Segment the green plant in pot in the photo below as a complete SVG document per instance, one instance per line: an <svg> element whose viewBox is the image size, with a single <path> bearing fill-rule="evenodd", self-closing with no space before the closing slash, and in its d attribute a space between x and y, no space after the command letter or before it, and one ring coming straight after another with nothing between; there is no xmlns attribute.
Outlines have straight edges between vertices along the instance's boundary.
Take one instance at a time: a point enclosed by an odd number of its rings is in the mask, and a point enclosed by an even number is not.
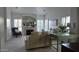
<svg viewBox="0 0 79 59"><path fill-rule="evenodd" d="M59 26L57 27L61 29L61 32L64 32L62 33L66 32L66 28L68 27L65 26Z"/></svg>

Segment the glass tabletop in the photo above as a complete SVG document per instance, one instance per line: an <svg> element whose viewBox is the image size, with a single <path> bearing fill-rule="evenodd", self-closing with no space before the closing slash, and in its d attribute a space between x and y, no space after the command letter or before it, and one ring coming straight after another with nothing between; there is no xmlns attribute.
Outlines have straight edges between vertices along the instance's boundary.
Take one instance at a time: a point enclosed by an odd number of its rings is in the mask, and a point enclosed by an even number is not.
<svg viewBox="0 0 79 59"><path fill-rule="evenodd" d="M79 41L78 36L78 34L74 34L64 33L50 33L57 36L58 37L57 42L57 51L59 51L59 49L62 43L68 43L75 42Z"/></svg>

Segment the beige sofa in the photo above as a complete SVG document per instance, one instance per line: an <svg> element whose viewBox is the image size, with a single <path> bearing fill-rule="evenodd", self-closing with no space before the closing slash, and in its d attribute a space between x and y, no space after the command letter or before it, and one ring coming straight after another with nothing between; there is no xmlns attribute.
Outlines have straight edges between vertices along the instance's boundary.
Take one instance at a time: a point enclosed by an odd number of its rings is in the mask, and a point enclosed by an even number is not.
<svg viewBox="0 0 79 59"><path fill-rule="evenodd" d="M29 40L26 40L25 43L25 49L29 49L41 47L51 46L51 41L50 37L47 32L41 32L43 33L39 32L33 32L29 38Z"/></svg>

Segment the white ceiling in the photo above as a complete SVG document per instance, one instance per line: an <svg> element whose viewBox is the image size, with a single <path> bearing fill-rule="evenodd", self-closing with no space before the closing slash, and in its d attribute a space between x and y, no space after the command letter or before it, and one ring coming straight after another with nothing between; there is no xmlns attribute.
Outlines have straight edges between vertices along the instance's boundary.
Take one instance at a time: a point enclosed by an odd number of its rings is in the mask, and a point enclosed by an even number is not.
<svg viewBox="0 0 79 59"><path fill-rule="evenodd" d="M70 7L10 7L12 11L13 12L17 13L21 13L34 14L40 15L47 14L50 12L51 13L55 13L53 14L58 13L69 13L70 11Z"/></svg>
<svg viewBox="0 0 79 59"><path fill-rule="evenodd" d="M13 7L11 8L12 12L18 13L22 13L33 14L40 14L38 15L42 14L45 14L46 12L46 8L42 7Z"/></svg>
<svg viewBox="0 0 79 59"><path fill-rule="evenodd" d="M71 8L69 7L10 7L11 11L15 14L19 14L20 15L21 13L22 17L24 15L33 15L37 16L38 15L39 16L46 15L47 19L48 18L54 19L52 18L56 19L54 18L61 18L63 16L70 16L71 12Z"/></svg>

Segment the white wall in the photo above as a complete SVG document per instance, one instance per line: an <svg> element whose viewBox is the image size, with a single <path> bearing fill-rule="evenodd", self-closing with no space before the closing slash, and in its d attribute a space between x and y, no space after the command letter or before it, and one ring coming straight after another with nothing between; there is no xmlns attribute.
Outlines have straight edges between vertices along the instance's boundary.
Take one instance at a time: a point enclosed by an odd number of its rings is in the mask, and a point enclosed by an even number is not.
<svg viewBox="0 0 79 59"><path fill-rule="evenodd" d="M5 25L6 26L5 22L6 18L5 20L6 15L5 10L6 12L6 9L2 7L0 7L0 49L3 50L4 50L5 46L5 45L6 33L5 35L6 31Z"/></svg>
<svg viewBox="0 0 79 59"><path fill-rule="evenodd" d="M71 32L76 33L77 33L77 8L76 7L72 7L71 10L71 22L70 20L71 24ZM74 28L73 24L75 23L76 27Z"/></svg>
<svg viewBox="0 0 79 59"><path fill-rule="evenodd" d="M8 6L6 9L6 15L7 13L6 17L7 19L6 20L8 21L7 26L7 39L8 41L11 37L11 10Z"/></svg>
<svg viewBox="0 0 79 59"><path fill-rule="evenodd" d="M79 35L79 6L77 9L77 29Z"/></svg>
<svg viewBox="0 0 79 59"><path fill-rule="evenodd" d="M77 7L72 7L71 10L71 31L72 33L76 33L79 34L79 8ZM74 24L75 22L75 26L74 28Z"/></svg>

